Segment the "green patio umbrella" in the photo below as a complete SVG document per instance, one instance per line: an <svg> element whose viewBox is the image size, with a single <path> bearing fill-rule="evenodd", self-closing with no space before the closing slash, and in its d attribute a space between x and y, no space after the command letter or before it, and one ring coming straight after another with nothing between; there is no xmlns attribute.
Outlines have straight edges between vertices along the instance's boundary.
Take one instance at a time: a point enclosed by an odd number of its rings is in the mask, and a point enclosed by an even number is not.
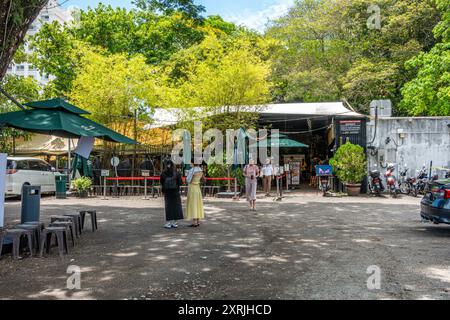
<svg viewBox="0 0 450 320"><path fill-rule="evenodd" d="M0 126L6 126L30 132L57 136L66 138L93 137L102 139L107 141L128 144L137 144L137 142L127 137L105 127L89 119L82 117L79 110L75 113L64 108L33 108L33 109L0 114Z"/></svg>
<svg viewBox="0 0 450 320"><path fill-rule="evenodd" d="M53 99L30 102L23 105L30 107L34 109L60 110L66 111L77 114L90 114L90 113L71 104L67 102L61 98L57 98Z"/></svg>
<svg viewBox="0 0 450 320"><path fill-rule="evenodd" d="M278 143L275 142L277 141L272 141L271 137L268 138L264 140L258 142L258 146L268 148L272 146L274 147L285 148L309 148L309 146L307 145L292 139L288 138L288 136L281 134L276 134L278 135L273 135L273 137L278 137Z"/></svg>

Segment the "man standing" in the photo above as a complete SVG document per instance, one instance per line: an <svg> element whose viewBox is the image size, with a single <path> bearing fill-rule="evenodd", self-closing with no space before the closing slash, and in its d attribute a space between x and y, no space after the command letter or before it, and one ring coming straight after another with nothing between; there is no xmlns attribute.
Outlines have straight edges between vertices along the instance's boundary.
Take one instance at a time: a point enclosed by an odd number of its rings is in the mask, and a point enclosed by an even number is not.
<svg viewBox="0 0 450 320"><path fill-rule="evenodd" d="M263 187L266 197L270 197L271 190L272 184L272 180L274 173L274 169L270 159L267 159L265 164L263 166L261 171L263 179Z"/></svg>

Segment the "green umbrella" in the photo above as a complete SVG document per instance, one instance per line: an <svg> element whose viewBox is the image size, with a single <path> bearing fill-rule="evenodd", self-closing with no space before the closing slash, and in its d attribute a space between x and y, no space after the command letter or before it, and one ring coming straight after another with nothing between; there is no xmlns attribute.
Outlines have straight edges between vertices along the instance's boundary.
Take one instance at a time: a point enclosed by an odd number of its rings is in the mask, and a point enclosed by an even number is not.
<svg viewBox="0 0 450 320"><path fill-rule="evenodd" d="M67 138L92 137L99 138L108 141L129 144L137 144L137 142L127 137L109 129L93 121L83 117L78 113L69 112L64 108L39 108L35 109L0 114L0 126L7 126L26 131L63 137Z"/></svg>
<svg viewBox="0 0 450 320"><path fill-rule="evenodd" d="M300 142L290 139L285 135L281 134L276 134L278 135L273 135L273 137L278 137L278 142L277 144L274 140L273 143L271 138L268 138L258 142L258 146L261 147L269 148L270 146L274 147L285 148L309 148L309 146Z"/></svg>
<svg viewBox="0 0 450 320"><path fill-rule="evenodd" d="M71 104L60 98L56 98L54 99L39 101L37 101L24 104L26 106L30 107L34 109L60 110L66 111L77 114L90 114L90 113L75 106Z"/></svg>

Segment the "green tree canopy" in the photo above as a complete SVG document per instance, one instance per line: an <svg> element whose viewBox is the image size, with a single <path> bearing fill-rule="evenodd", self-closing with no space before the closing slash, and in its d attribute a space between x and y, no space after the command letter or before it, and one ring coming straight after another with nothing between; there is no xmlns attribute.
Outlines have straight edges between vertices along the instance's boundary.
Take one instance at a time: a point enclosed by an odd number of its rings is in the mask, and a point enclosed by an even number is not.
<svg viewBox="0 0 450 320"><path fill-rule="evenodd" d="M281 45L273 54L274 68L271 76L277 85L273 93L274 98L278 101L290 102L295 101L313 102L331 100L339 100L344 97L359 111L366 113L371 100L381 98L391 98L395 104L401 100L400 87L411 78L411 73L405 69L405 62L418 54L421 50L429 50L435 43L432 30L439 20L439 13L433 0L418 1L414 0L343 0L339 1L323 0L305 0L296 2L287 15L273 22L266 34L281 41ZM368 22L375 11L368 10L376 4L380 11L381 29L368 27Z"/></svg>
<svg viewBox="0 0 450 320"><path fill-rule="evenodd" d="M416 57L407 62L406 66L408 70L415 71L417 76L406 84L402 89L403 99L400 105L401 110L406 114L414 116L450 116L450 16L450 3L445 0L437 0L438 6L442 13L442 20L436 27L434 31L436 39L441 40L431 51L421 53Z"/></svg>

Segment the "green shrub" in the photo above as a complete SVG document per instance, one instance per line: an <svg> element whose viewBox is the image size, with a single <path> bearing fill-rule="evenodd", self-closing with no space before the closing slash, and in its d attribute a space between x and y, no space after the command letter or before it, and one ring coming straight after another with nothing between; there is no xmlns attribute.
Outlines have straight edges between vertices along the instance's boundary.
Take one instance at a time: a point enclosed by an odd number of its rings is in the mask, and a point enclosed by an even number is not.
<svg viewBox="0 0 450 320"><path fill-rule="evenodd" d="M87 191L91 188L92 184L92 180L90 178L86 177L81 177L72 181L72 187L78 192L82 192Z"/></svg>
<svg viewBox="0 0 450 320"><path fill-rule="evenodd" d="M208 165L208 176L212 178L222 178L227 177L228 173L226 165L225 165L212 164ZM212 181L212 185L217 186L225 186L229 183L226 181Z"/></svg>
<svg viewBox="0 0 450 320"><path fill-rule="evenodd" d="M360 146L347 142L346 144L341 146L337 151L334 157L330 161L337 176L343 183L348 184L357 184L361 183L366 175L367 164L364 149Z"/></svg>

